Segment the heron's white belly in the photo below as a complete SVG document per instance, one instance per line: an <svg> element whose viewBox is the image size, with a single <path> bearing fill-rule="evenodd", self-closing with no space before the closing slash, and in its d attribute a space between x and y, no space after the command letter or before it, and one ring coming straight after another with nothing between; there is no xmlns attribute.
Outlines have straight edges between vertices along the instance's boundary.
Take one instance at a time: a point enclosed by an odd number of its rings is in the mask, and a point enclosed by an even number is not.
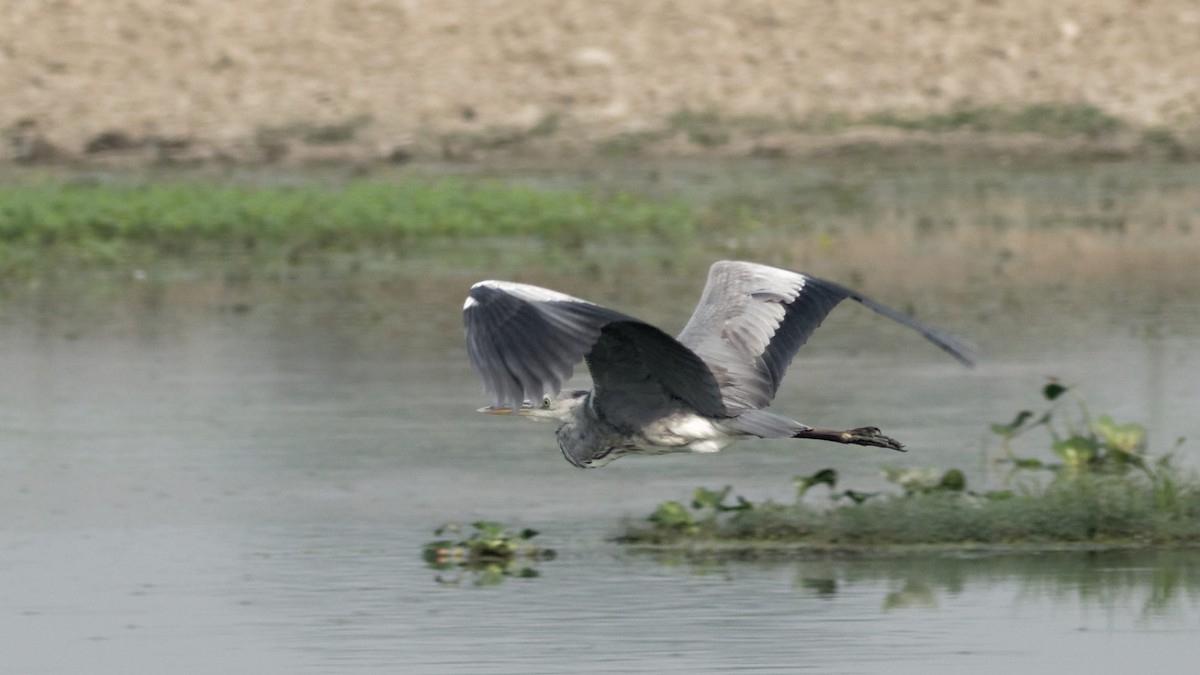
<svg viewBox="0 0 1200 675"><path fill-rule="evenodd" d="M737 437L717 423L695 414L681 413L657 421L646 428L642 435L652 447L644 449L650 452L676 452L687 451L701 453L713 453L719 451L733 442Z"/></svg>

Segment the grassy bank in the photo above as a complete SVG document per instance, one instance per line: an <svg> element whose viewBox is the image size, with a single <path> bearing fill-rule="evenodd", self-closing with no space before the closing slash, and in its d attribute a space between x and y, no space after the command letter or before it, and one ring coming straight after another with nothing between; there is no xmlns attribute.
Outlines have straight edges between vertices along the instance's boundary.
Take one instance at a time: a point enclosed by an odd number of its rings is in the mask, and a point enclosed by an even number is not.
<svg viewBox="0 0 1200 675"><path fill-rule="evenodd" d="M1133 283L1154 277L1190 287L1198 229L1193 198L1200 183L1190 166L1171 163L1023 164L1008 166L926 158L920 162L876 159L803 163L772 160L664 163L615 159L563 166L435 166L388 169L287 171L53 172L11 171L0 173L0 284L52 277L90 280L96 271L127 280L143 269L156 279L170 279L177 269L192 277L197 269L242 279L278 279L302 269L409 271L426 266L507 275L536 268L548 275L612 269L631 264L704 269L715 257L742 257L878 283L908 282L923 273L958 272L957 288L974 279L990 284L993 277L1058 280L1106 274Z"/></svg>
<svg viewBox="0 0 1200 675"><path fill-rule="evenodd" d="M393 251L400 254L416 243L435 239L454 240L532 237L563 248L580 247L588 238L641 237L668 242L685 240L696 223L695 211L679 201L642 199L626 193L600 195L584 190L545 190L495 181L432 178L390 183L361 180L334 187L312 183L285 187L245 187L199 181L151 182L112 185L47 182L0 186L0 278L24 278L52 266L107 267L210 255L217 255L295 263L320 254Z"/></svg>
<svg viewBox="0 0 1200 675"><path fill-rule="evenodd" d="M1086 476L1000 498L981 495L943 492L874 498L859 504L844 500L832 508L745 500L732 504L708 505L703 498L711 491L698 491L691 509L675 501L660 506L646 523L631 524L619 538L623 543L680 549L719 549L731 552L753 552L763 547L792 546L816 550L865 550L922 545L1057 547L1065 544L1087 546L1159 546L1196 545L1200 540L1200 495L1195 482L1167 487L1145 482Z"/></svg>

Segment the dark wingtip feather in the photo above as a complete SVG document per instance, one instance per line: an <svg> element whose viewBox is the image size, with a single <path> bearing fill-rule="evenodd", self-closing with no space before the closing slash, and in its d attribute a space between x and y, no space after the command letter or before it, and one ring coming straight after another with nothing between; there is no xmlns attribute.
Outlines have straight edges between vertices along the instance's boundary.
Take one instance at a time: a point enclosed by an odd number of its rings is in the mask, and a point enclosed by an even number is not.
<svg viewBox="0 0 1200 675"><path fill-rule="evenodd" d="M978 347L970 341L942 330L927 325L907 314L891 308L860 294L847 291L850 297L872 310L914 330L954 358L966 367L973 368L979 351Z"/></svg>

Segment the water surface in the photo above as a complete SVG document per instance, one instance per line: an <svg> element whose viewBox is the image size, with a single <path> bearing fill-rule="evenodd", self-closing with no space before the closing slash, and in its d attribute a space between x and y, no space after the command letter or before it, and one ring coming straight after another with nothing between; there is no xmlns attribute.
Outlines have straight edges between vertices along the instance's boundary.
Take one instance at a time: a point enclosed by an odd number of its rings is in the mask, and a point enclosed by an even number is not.
<svg viewBox="0 0 1200 675"><path fill-rule="evenodd" d="M1138 276L1121 272L1057 279L1022 252L1012 264L1037 272L1029 279L905 273L929 243L908 235L891 240L904 264L881 262L856 276L877 296L978 341L984 358L972 372L861 308L841 307L803 351L775 405L782 412L821 426L876 424L911 447L905 455L831 445L746 442L713 456L626 458L601 471L577 471L560 458L550 428L473 414L486 401L464 359L458 311L470 278L446 259L442 276L421 281L399 269L394 280L330 278L257 286L209 278L117 284L97 298L50 288L6 301L0 315L4 385L0 390L0 647L6 671L19 673L278 672L556 673L561 672L1009 672L1023 668L1123 672L1135 668L1175 671L1193 655L1200 615L1200 556L1188 551L916 556L703 565L630 554L608 541L623 517L641 518L664 499L686 499L694 487L731 485L752 499L791 499L791 476L836 466L848 487L880 488L879 465L962 467L975 488L1004 484L987 427L1037 403L1037 390L1049 374L1081 387L1094 411L1148 424L1155 449L1185 437L1180 460L1194 465L1200 436L1200 271L1163 264L1170 274ZM457 585L439 584L419 556L442 522L484 518L535 528L560 557L539 566L541 576L478 589L468 575ZM517 271L678 330L702 285L704 260L675 269L586 275ZM1045 242L1109 254L1115 236L1138 271L1150 269L1162 239L1069 231ZM855 253L822 260L822 274L854 273Z"/></svg>

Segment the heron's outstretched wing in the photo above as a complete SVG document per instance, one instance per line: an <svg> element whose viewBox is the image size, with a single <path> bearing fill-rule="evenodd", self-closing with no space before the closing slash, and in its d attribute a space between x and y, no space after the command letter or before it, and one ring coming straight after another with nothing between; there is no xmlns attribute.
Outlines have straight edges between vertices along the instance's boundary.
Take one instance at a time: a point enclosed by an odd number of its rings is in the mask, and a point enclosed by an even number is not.
<svg viewBox="0 0 1200 675"><path fill-rule="evenodd" d="M598 338L603 327L613 321L633 320L621 313L554 291L526 284L498 281L482 281L472 287L463 307L469 360L489 392L495 396L497 403L519 407L524 399L539 401L546 391L557 392Z"/></svg>
<svg viewBox="0 0 1200 675"><path fill-rule="evenodd" d="M463 308L470 362L498 403L519 406L524 399L539 400L546 391L557 392L579 361L587 357L596 389L595 404L614 424L632 426L643 415L653 415L684 404L703 414L724 415L720 390L707 365L699 357L660 330L621 313L556 291L514 282L486 281L473 285Z"/></svg>
<svg viewBox="0 0 1200 675"><path fill-rule="evenodd" d="M697 354L709 365L721 388L726 407L732 412L765 407L773 399L787 368L798 350L836 305L844 299L850 298L885 316L914 329L964 364L971 365L971 347L959 339L837 284L799 273L752 263L721 261L711 266L706 286L697 307L678 340Z"/></svg>

